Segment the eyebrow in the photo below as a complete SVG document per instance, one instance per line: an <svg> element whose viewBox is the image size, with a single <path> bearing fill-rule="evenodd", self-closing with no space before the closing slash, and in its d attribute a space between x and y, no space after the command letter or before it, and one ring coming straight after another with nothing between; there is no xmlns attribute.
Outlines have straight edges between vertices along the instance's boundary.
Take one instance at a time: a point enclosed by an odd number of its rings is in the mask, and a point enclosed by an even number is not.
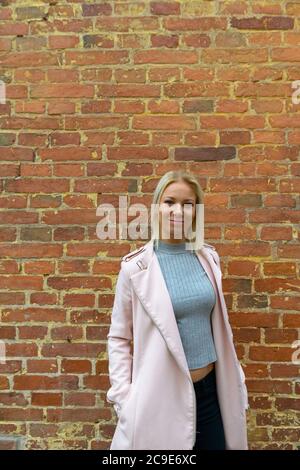
<svg viewBox="0 0 300 470"><path fill-rule="evenodd" d="M165 199L170 198L170 199L174 199L174 197L170 196L165 196ZM191 198L189 199L185 199L185 201L193 201L191 202L195 201Z"/></svg>

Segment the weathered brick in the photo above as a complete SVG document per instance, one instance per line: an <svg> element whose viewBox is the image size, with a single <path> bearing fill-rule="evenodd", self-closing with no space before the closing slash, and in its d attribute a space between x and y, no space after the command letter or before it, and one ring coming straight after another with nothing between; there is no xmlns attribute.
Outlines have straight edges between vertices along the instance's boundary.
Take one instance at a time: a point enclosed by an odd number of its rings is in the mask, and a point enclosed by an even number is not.
<svg viewBox="0 0 300 470"><path fill-rule="evenodd" d="M244 29L275 30L277 29L282 30L286 30L293 29L294 25L294 18L289 17L277 16L279 17L273 16L264 16L260 18L253 17L251 18L244 18L240 19L235 17L231 18L231 25L233 28Z"/></svg>
<svg viewBox="0 0 300 470"><path fill-rule="evenodd" d="M238 0L218 2L208 1L123 2L66 0L47 2L17 2L2 0L0 12L0 84L6 88L6 102L0 102L0 291L1 319L0 340L6 342L8 357L0 365L0 449L108 449L114 430L111 408L104 400L109 381L106 342L120 258L129 252L129 243L99 241L95 229L97 222L96 207L103 202L118 206L120 194L127 194L131 203L144 203L150 208L152 194L160 177L172 169L192 170L198 178L205 192L206 214L206 239L219 250L223 275L222 284L238 358L243 362L250 402L248 436L250 449L298 449L297 421L299 385L293 380L300 368L291 363L300 326L299 303L299 205L299 104L292 101L292 82L299 80L299 3L295 0L270 2Z"/></svg>
<svg viewBox="0 0 300 470"><path fill-rule="evenodd" d="M189 148L191 147L185 148L175 148L174 156L176 161L182 160L187 161L201 161L222 160L226 160L230 159L235 158L236 152L235 147L229 146L227 147L217 147Z"/></svg>

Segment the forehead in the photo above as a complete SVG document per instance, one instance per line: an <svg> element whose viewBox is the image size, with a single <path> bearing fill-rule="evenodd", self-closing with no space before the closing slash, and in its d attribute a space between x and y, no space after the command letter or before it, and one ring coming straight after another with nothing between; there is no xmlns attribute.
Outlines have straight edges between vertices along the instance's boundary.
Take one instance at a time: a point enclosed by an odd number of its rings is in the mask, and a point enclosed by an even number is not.
<svg viewBox="0 0 300 470"><path fill-rule="evenodd" d="M196 196L193 189L190 185L185 182L174 182L169 185L168 186L164 191L163 194L164 197L168 196L180 199L181 198L190 198L195 200Z"/></svg>

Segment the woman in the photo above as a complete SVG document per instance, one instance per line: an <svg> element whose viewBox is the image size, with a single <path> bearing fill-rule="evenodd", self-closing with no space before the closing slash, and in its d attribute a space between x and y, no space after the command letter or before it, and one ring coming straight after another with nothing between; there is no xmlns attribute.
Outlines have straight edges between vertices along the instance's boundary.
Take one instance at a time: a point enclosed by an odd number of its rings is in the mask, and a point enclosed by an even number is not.
<svg viewBox="0 0 300 470"><path fill-rule="evenodd" d="M159 182L154 193L153 204L156 209L152 221L153 236L145 245L122 258L121 269L118 277L108 339L109 377L111 386L106 395L107 401L113 404L119 420L109 449L162 449L167 450L248 449L246 422L246 410L249 406L243 370L237 358L222 289L220 260L215 248L201 241L201 222L196 207L203 207L203 194L196 177L188 173L180 171L172 171L165 174Z"/></svg>

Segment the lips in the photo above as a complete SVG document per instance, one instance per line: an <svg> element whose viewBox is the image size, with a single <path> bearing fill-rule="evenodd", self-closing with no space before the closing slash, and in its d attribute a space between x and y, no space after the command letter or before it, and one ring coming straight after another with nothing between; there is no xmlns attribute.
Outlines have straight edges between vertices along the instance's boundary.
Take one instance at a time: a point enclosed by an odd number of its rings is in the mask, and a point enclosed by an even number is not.
<svg viewBox="0 0 300 470"><path fill-rule="evenodd" d="M170 221L178 223L183 223L183 220L170 219Z"/></svg>

